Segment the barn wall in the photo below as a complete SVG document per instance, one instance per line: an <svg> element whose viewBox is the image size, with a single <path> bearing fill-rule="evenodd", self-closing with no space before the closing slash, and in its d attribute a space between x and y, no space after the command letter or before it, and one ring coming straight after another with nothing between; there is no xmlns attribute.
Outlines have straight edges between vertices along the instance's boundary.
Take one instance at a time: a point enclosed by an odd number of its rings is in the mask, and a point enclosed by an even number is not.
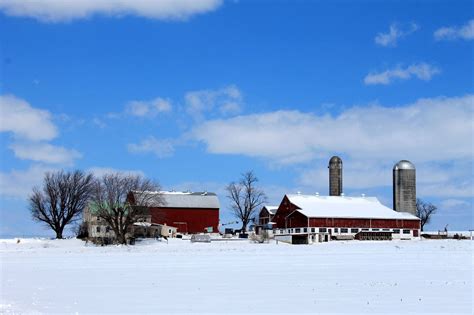
<svg viewBox="0 0 474 315"><path fill-rule="evenodd" d="M276 223L275 227L278 228L286 228L286 224L285 219L290 213L297 209L297 207L291 203L289 201L287 197L285 196L280 204L278 209L272 219L272 221Z"/></svg>
<svg viewBox="0 0 474 315"><path fill-rule="evenodd" d="M213 227L213 232L218 232L219 216L219 209L201 209L179 208L168 208L164 207L162 208L150 208L151 218L152 223L165 224L176 227L178 228L178 232L183 233L202 233L208 227ZM185 222L188 224L178 224L174 222Z"/></svg>
<svg viewBox="0 0 474 315"><path fill-rule="evenodd" d="M420 227L420 220L406 220L384 219L366 219L324 218L310 218L310 227L327 227L368 228L396 228L419 229Z"/></svg>
<svg viewBox="0 0 474 315"><path fill-rule="evenodd" d="M300 212L296 211L288 217L287 222L287 226L288 228L299 227L303 227L308 226L308 218Z"/></svg>

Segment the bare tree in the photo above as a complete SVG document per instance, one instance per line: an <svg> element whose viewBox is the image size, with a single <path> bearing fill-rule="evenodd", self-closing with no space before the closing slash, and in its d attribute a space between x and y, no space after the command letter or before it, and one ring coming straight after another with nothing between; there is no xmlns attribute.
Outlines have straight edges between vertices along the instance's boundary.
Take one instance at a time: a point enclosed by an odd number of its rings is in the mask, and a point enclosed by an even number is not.
<svg viewBox="0 0 474 315"><path fill-rule="evenodd" d="M29 200L31 214L34 220L45 223L48 226L56 233L56 238L60 239L63 238L63 231L65 226L79 219L90 197L93 180L92 174L87 174L81 171L77 170L73 172L66 172L62 171L51 173L46 173L43 181L43 185L42 189L35 187L32 194L30 195Z"/></svg>
<svg viewBox="0 0 474 315"><path fill-rule="evenodd" d="M157 206L164 203L161 195L155 192L161 189L157 183L138 175L134 175L117 173L112 174L107 174L95 181L94 187L91 200L90 210L92 214L97 216L105 221L111 228L114 232L118 243L122 244L126 244L127 233L131 227L147 209L151 205Z"/></svg>
<svg viewBox="0 0 474 315"><path fill-rule="evenodd" d="M246 231L248 223L254 218L256 209L260 208L267 200L264 192L255 186L259 179L254 175L253 171L248 171L242 175L238 183L234 182L230 183L226 188L228 194L227 196L231 202L231 208L235 216L241 220L242 224L242 232Z"/></svg>
<svg viewBox="0 0 474 315"><path fill-rule="evenodd" d="M436 213L437 207L432 204L428 202L425 202L418 198L417 197L416 204L416 216L420 218L421 222L421 231L425 230L424 229L425 224L429 223L431 219L431 216Z"/></svg>

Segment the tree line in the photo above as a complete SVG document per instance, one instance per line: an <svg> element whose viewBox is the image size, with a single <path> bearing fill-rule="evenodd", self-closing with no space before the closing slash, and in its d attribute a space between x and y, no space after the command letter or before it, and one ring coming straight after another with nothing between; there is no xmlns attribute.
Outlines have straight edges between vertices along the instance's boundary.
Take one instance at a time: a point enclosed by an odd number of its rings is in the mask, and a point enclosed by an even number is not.
<svg viewBox="0 0 474 315"><path fill-rule="evenodd" d="M140 175L117 173L109 173L99 177L79 170L65 171L49 172L45 174L42 187L35 187L29 197L29 205L32 217L36 221L41 222L54 231L57 239L62 239L65 227L70 224L82 219L83 212L88 206L90 212L108 224L115 234L117 243L126 244L126 235L128 230L136 221L143 208L149 206L152 200L154 204L163 204L163 198L157 195L138 193L133 194L133 201L130 197L130 192L158 191L162 189L158 182L146 178ZM245 232L250 222L256 222L258 215L257 211L268 201L265 192L257 186L258 179L252 170L241 174L241 179L226 186L227 197L230 202L229 206L234 216L242 222L241 232ZM417 215L421 220L421 231L430 222L432 215L436 213L437 207L430 203L417 198Z"/></svg>
<svg viewBox="0 0 474 315"><path fill-rule="evenodd" d="M135 222L141 208L133 205L148 206L151 201L151 194L138 194L134 196L135 200L131 200L129 193L135 191L160 191L160 185L156 182L139 175L116 173L110 173L96 178L90 173L86 173L80 170L68 172L62 171L45 173L42 188L35 187L29 198L30 211L33 219L43 223L54 231L57 239L62 239L65 227L81 219L85 208L89 207L90 212L107 223L114 232L118 243L125 244L127 231ZM160 196L154 196L154 203L160 203Z"/></svg>

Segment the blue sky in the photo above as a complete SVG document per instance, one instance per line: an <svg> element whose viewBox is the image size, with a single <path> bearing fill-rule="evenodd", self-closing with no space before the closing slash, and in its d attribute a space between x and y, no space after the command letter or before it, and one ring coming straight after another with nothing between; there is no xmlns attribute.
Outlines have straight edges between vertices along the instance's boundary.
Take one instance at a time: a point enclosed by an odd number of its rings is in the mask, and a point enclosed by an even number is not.
<svg viewBox="0 0 474 315"><path fill-rule="evenodd" d="M44 171L79 168L101 174L111 170L137 172L158 180L165 189L207 190L218 192L222 205L221 216L222 222L231 221L223 187L246 170L254 170L271 203L278 204L285 193L327 193L327 162L332 155L340 155L344 162L344 190L347 195L375 195L387 206L392 207L391 171L394 164L401 159L411 160L417 166L418 196L437 205L439 210L428 229L468 229L473 227L473 60L474 19L469 1L225 1L218 0L125 2L118 6L112 2L75 1L67 5L50 0L20 4L9 0L0 0L1 100L0 235L52 235L49 231L30 219L26 200L32 186L40 184Z"/></svg>

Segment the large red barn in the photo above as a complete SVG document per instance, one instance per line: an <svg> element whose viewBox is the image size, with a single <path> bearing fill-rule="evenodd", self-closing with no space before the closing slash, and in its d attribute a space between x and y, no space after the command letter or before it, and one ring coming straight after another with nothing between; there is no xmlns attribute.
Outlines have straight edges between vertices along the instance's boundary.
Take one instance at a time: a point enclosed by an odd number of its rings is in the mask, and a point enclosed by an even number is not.
<svg viewBox="0 0 474 315"><path fill-rule="evenodd" d="M133 194L142 193L150 194L148 201L147 207L151 216L151 223L160 224L176 227L180 233L189 234L193 234L205 232L218 232L219 216L219 201L215 193L201 192L176 192L160 191L158 192L133 192Z"/></svg>
<svg viewBox="0 0 474 315"><path fill-rule="evenodd" d="M286 194L272 219L275 224L274 228L275 238L294 243L308 243L333 239L371 238L378 239L409 239L420 236L420 219L409 213L395 211L383 205L374 197L321 196L317 195Z"/></svg>

